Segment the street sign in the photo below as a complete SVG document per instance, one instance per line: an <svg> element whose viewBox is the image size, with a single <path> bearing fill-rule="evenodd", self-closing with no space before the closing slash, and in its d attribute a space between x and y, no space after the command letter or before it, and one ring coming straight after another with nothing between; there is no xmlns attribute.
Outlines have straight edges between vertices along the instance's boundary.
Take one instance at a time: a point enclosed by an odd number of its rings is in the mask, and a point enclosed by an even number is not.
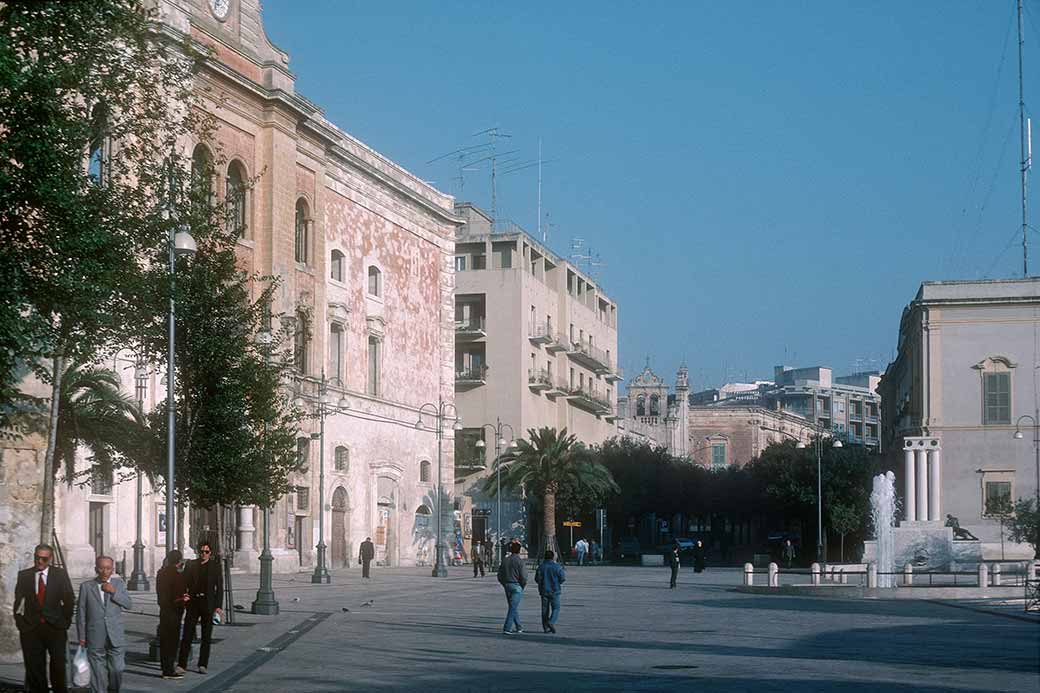
<svg viewBox="0 0 1040 693"><path fill-rule="evenodd" d="M475 508L471 514L475 517L486 517L491 515L491 509Z"/></svg>
<svg viewBox="0 0 1040 693"><path fill-rule="evenodd" d="M581 527L582 523L579 521L566 521L562 524L567 527Z"/></svg>

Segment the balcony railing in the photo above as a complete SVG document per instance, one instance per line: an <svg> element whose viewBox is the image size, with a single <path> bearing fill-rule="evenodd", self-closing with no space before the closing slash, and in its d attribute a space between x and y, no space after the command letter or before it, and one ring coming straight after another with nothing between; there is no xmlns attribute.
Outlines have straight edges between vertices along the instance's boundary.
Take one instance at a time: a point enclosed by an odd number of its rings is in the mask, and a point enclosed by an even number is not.
<svg viewBox="0 0 1040 693"><path fill-rule="evenodd" d="M571 348L567 353L572 359L596 372L600 373L609 372L611 366L610 361L605 351L600 349L585 341L579 341L571 344Z"/></svg>
<svg viewBox="0 0 1040 693"><path fill-rule="evenodd" d="M455 327L456 337L461 340L471 340L484 338L487 336L486 331L486 321L484 316L472 317L468 319L455 321Z"/></svg>
<svg viewBox="0 0 1040 693"><path fill-rule="evenodd" d="M528 369L528 383L529 387L532 391L539 392L549 390L553 388L553 380L547 370L541 369Z"/></svg>
<svg viewBox="0 0 1040 693"><path fill-rule="evenodd" d="M457 388L464 389L469 389L480 386L485 385L487 381L487 366L481 365L457 370L455 376L455 383Z"/></svg>
<svg viewBox="0 0 1040 693"><path fill-rule="evenodd" d="M606 396L599 392L588 387L578 387L570 386L567 391L568 399L577 406L597 414L605 414L611 412L613 408L612 404Z"/></svg>
<svg viewBox="0 0 1040 693"><path fill-rule="evenodd" d="M529 327L529 339L532 343L539 344L549 344L553 342L555 338L550 325L544 324L533 325Z"/></svg>
<svg viewBox="0 0 1040 693"><path fill-rule="evenodd" d="M615 366L610 368L610 370L604 374L605 382L612 383L624 380L623 369Z"/></svg>
<svg viewBox="0 0 1040 693"><path fill-rule="evenodd" d="M550 353L554 353L562 351L569 351L571 348L571 344L567 336L559 333L554 334L556 335L550 335L551 341L546 342L545 349Z"/></svg>

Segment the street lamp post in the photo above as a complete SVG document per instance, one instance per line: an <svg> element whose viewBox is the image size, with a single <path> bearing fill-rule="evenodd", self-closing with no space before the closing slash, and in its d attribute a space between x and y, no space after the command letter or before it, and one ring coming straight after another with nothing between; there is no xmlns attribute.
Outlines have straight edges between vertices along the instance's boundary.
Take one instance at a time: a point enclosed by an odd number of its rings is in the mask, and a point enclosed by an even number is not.
<svg viewBox="0 0 1040 693"><path fill-rule="evenodd" d="M143 553L145 546L142 540L143 501L142 478L142 472L138 470L136 476L136 537L133 546L133 569L126 588L131 591L148 591L150 587L147 576L143 569L144 561ZM139 412L143 415L144 398L147 379L147 374L143 360L138 358L135 368L135 393Z"/></svg>
<svg viewBox="0 0 1040 693"><path fill-rule="evenodd" d="M176 333L175 292L176 260L177 256L192 256L197 250L196 243L185 227L178 231L174 224L170 224L168 240L170 289L168 319L167 405L167 462L166 495L166 547L167 553L176 547L175 486L175 337ZM174 167L171 159L169 163L169 202L171 202L175 190ZM168 203L165 214L168 219L170 212L170 205Z"/></svg>
<svg viewBox="0 0 1040 693"><path fill-rule="evenodd" d="M496 499L497 503L496 518L497 529L496 536L496 549L498 564L501 564L502 556L502 525L501 476L501 468L500 459L502 448L512 449L516 447L513 429L509 424L502 423L500 419L496 418L496 424L485 424L481 426L482 430L488 428L494 430L495 440L496 486ZM478 439L474 445L480 450L487 446L482 439ZM503 437L503 428L508 428L510 437L508 444Z"/></svg>
<svg viewBox="0 0 1040 693"><path fill-rule="evenodd" d="M331 576L327 569L326 552L326 545L324 541L325 483L325 438L325 419L332 414L344 413L350 408L348 400L343 395L336 403L328 390L329 384L336 383L342 388L342 381L339 377L327 378L323 369L322 371L318 399L313 417L319 419L319 500L318 517L319 541L316 547L317 551L317 559L315 568L311 578L311 584L330 584ZM295 402L301 407L304 401L302 397L298 397Z"/></svg>
<svg viewBox="0 0 1040 693"><path fill-rule="evenodd" d="M824 429L813 426L803 427L815 433L814 440L817 462L817 527L816 560L819 564L823 562L822 506L822 458ZM764 430L773 431L789 437L795 440L797 449L803 449L807 447L800 437L786 431L762 426ZM843 447L842 441L834 438L830 447L837 449Z"/></svg>
<svg viewBox="0 0 1040 693"><path fill-rule="evenodd" d="M263 525L263 548L259 558L260 568L260 582L255 599L251 606L252 613L263 615L278 615L280 607L273 590L273 556L270 549L270 497L263 507L262 521ZM264 327L256 336L255 341L263 350L265 368L269 365L270 347L273 341L269 323L270 315L266 310ZM266 419L263 424L264 452L267 458L266 440L267 436L267 424Z"/></svg>
<svg viewBox="0 0 1040 693"><path fill-rule="evenodd" d="M1021 423L1023 419L1031 419L1034 433L1033 440L1035 454L1036 476L1035 503L1034 510L1040 515L1040 410L1036 410L1033 415L1026 414L1019 417L1016 422L1016 430L1013 436L1016 439L1023 439L1024 437L1021 431ZM1040 545L1035 548L1034 559L1040 559Z"/></svg>
<svg viewBox="0 0 1040 693"><path fill-rule="evenodd" d="M458 412L454 405L439 398L438 404L425 403L420 406L418 412L418 419L415 425L416 430L424 430L422 415L427 407L433 410L436 418L437 458L438 467L437 492L437 523L436 562L432 572L432 577L447 577L447 572L444 557L444 541L442 524L443 518L443 500L442 449L444 421L449 409L454 413L453 431L459 432L463 427L458 416Z"/></svg>

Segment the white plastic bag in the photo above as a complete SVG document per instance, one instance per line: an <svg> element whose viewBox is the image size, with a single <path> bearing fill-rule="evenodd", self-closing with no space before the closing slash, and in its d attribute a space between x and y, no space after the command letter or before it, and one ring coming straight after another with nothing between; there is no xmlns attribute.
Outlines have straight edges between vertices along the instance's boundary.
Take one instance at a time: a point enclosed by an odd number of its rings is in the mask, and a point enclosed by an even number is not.
<svg viewBox="0 0 1040 693"><path fill-rule="evenodd" d="M73 682L76 687L86 687L90 685L91 675L88 657L86 649L81 644L78 648L73 660Z"/></svg>

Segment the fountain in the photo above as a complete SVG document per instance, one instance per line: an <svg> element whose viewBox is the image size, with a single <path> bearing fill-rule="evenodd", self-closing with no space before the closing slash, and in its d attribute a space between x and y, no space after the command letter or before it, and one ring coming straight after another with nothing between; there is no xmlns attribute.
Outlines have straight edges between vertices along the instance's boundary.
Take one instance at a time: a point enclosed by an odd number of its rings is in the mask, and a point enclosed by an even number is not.
<svg viewBox="0 0 1040 693"><path fill-rule="evenodd" d="M882 588L895 587L895 533L894 522L896 515L895 477L892 471L874 477L870 499L872 520L875 533L878 580L877 585Z"/></svg>

